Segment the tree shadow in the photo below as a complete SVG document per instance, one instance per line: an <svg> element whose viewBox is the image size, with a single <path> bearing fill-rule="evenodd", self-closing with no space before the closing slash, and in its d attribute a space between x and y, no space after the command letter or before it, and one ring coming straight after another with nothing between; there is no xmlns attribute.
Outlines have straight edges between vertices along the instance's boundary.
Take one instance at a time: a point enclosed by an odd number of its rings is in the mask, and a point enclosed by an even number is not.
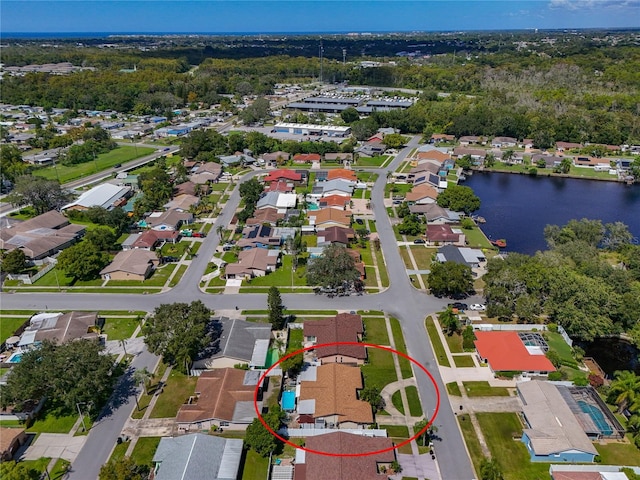
<svg viewBox="0 0 640 480"><path fill-rule="evenodd" d="M134 368L128 367L123 374L118 380L115 386L113 393L103 407L96 419L95 423L101 422L101 420L110 416L119 408L129 402L131 396L138 394L137 387L133 378Z"/></svg>

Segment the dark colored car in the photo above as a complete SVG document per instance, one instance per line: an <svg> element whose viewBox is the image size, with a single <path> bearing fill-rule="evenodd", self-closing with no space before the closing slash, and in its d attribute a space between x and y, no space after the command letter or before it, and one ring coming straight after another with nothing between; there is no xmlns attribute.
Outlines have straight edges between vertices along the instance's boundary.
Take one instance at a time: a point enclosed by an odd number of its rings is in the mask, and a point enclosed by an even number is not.
<svg viewBox="0 0 640 480"><path fill-rule="evenodd" d="M121 163L118 163L114 165L113 168L120 168L122 166Z"/></svg>
<svg viewBox="0 0 640 480"><path fill-rule="evenodd" d="M456 303L450 303L449 302L448 307L454 308L459 310L463 310L463 311L468 309L468 305L464 303L458 302L454 302Z"/></svg>
<svg viewBox="0 0 640 480"><path fill-rule="evenodd" d="M358 217L355 221L357 224L361 225L365 224L364 223L363 219L359 218Z"/></svg>
<svg viewBox="0 0 640 480"><path fill-rule="evenodd" d="M167 256L163 257L163 263L179 262L179 258L174 256Z"/></svg>
<svg viewBox="0 0 640 480"><path fill-rule="evenodd" d="M424 244L427 242L424 239L418 238L419 239L415 239L413 243L416 244Z"/></svg>

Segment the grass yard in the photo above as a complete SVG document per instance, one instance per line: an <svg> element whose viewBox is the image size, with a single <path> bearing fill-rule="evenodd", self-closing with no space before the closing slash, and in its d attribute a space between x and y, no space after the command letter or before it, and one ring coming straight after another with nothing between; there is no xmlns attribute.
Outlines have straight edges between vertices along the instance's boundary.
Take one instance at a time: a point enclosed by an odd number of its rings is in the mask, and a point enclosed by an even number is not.
<svg viewBox="0 0 640 480"><path fill-rule="evenodd" d="M381 156L369 157L359 157L357 161L355 162L357 166L366 167L380 167L388 160L389 156L387 155L379 155Z"/></svg>
<svg viewBox="0 0 640 480"><path fill-rule="evenodd" d="M401 256L405 265L405 268L409 270L413 270L415 268L414 267L411 261L409 250L407 247L402 246L399 249Z"/></svg>
<svg viewBox="0 0 640 480"><path fill-rule="evenodd" d="M459 386L456 382L451 382L446 384L447 393L451 396L458 396L458 397L462 396L461 393Z"/></svg>
<svg viewBox="0 0 640 480"><path fill-rule="evenodd" d="M474 248L483 248L490 249L494 248L479 227L476 226L471 229L467 230L463 230L469 247Z"/></svg>
<svg viewBox="0 0 640 480"><path fill-rule="evenodd" d="M632 435L627 435L627 439L631 442L627 443L616 442L614 443L609 443L602 445L596 442L594 445L602 461L602 464L613 465L619 465L640 466L640 451L633 443Z"/></svg>
<svg viewBox="0 0 640 480"><path fill-rule="evenodd" d="M550 348L555 351L560 355L563 364L567 365L571 365L577 367L577 363L573 356L573 352L572 348L567 344L559 333L551 332L548 331L543 334Z"/></svg>
<svg viewBox="0 0 640 480"><path fill-rule="evenodd" d="M406 354L407 352L406 346L403 335L400 323L397 318L390 318L391 326L392 333L395 341L395 346L398 351ZM409 378L413 377L413 371L411 365L411 363L408 359L401 356L398 356L399 363L403 378Z"/></svg>
<svg viewBox="0 0 640 480"><path fill-rule="evenodd" d="M179 282L182 277L186 271L188 267L189 266L182 264L184 265L180 265L177 272L171 280L169 284L169 287L175 287Z"/></svg>
<svg viewBox="0 0 640 480"><path fill-rule="evenodd" d="M147 388L147 393L142 393L139 398L138 405L131 415L133 419L140 419L144 416L145 412L149 405L159 386L159 382L169 366L163 362L160 362L157 368L153 378Z"/></svg>
<svg viewBox="0 0 640 480"><path fill-rule="evenodd" d="M484 381L466 381L468 382L463 382L463 386L466 392L469 397L497 396L510 396L508 389L503 387L494 387L490 386L488 382Z"/></svg>
<svg viewBox="0 0 640 480"><path fill-rule="evenodd" d="M115 462L123 458L124 458L126 452L128 448L130 442L123 442L121 443L116 445L109 459L109 461L113 461Z"/></svg>
<svg viewBox="0 0 640 480"><path fill-rule="evenodd" d="M397 390L397 391L393 393L391 398L393 406L403 415L405 415L405 413L401 395L401 390Z"/></svg>
<svg viewBox="0 0 640 480"><path fill-rule="evenodd" d="M143 281L135 280L110 280L107 284L107 286L139 286L139 285L160 287L164 286L177 264L171 263L160 267L155 270L151 277Z"/></svg>
<svg viewBox="0 0 640 480"><path fill-rule="evenodd" d="M537 480L548 477L549 464L543 463L534 463L530 461L530 457L524 444L518 440L522 433L522 424L515 413L477 413L477 418L486 441L493 457L501 466L505 480Z"/></svg>
<svg viewBox="0 0 640 480"><path fill-rule="evenodd" d="M59 180L61 184L80 178L108 169L119 163L121 164L152 153L157 150L155 148L120 146L111 151L97 156L95 160L77 165L66 166L58 163L58 164L38 169L33 172L34 175L43 177L53 180Z"/></svg>
<svg viewBox="0 0 640 480"><path fill-rule="evenodd" d="M395 371L393 356L391 352L378 349L370 348L368 354L369 363L362 367L365 386L376 386L381 390L388 384L398 380Z"/></svg>
<svg viewBox="0 0 640 480"><path fill-rule="evenodd" d="M374 252L377 260L378 268L382 284L381 287L389 287L389 280L387 271L386 266L384 262L384 258L381 250L379 250Z"/></svg>
<svg viewBox="0 0 640 480"><path fill-rule="evenodd" d="M424 246L412 246L408 248L411 250L411 251L418 267L418 269L424 270L428 270L431 265L433 256L438 250L434 248L428 248Z"/></svg>
<svg viewBox="0 0 640 480"><path fill-rule="evenodd" d="M246 285L255 286L306 286L306 268L303 266L299 266L295 272L292 271L292 265L293 257L289 255L284 255L282 258L282 265L274 272L268 274L263 277L257 277L246 282L242 282Z"/></svg>
<svg viewBox="0 0 640 480"><path fill-rule="evenodd" d="M0 344L5 342L5 340L13 335L15 331L21 327L24 323L29 321L29 318L23 317L10 317L2 315L0 318Z"/></svg>
<svg viewBox="0 0 640 480"><path fill-rule="evenodd" d="M430 315L425 322L427 332L432 344L436 357L440 366L451 367L450 363L446 355L446 352L440 338L437 330L439 326L435 324L433 319Z"/></svg>
<svg viewBox="0 0 640 480"><path fill-rule="evenodd" d="M59 416L56 412L45 410L44 415L38 418L26 432L33 433L69 433L78 418L77 414Z"/></svg>
<svg viewBox="0 0 640 480"><path fill-rule="evenodd" d="M138 440L133 450L131 457L138 465L152 465L152 459L160 441L161 437L140 437Z"/></svg>
<svg viewBox="0 0 640 480"><path fill-rule="evenodd" d="M365 333L366 337L364 342L378 345L389 346L389 340L385 320L382 318L364 318Z"/></svg>
<svg viewBox="0 0 640 480"><path fill-rule="evenodd" d="M461 335L457 333L453 333L452 335L445 335L446 342L450 352L453 353L464 353L462 345L463 340Z"/></svg>
<svg viewBox="0 0 640 480"><path fill-rule="evenodd" d="M173 369L170 374L162 393L161 393L149 418L164 418L175 417L180 406L188 401L189 396L194 394L197 377L190 377L180 372L176 369Z"/></svg>
<svg viewBox="0 0 640 480"><path fill-rule="evenodd" d="M243 463L241 480L263 480L268 477L269 471L269 462L268 458L262 457L253 450L246 450L246 452L243 456L244 461Z"/></svg>
<svg viewBox="0 0 640 480"><path fill-rule="evenodd" d="M140 323L136 317L131 318L109 317L105 317L105 324L102 332L107 335L107 340L121 340L130 338L137 327Z"/></svg>
<svg viewBox="0 0 640 480"><path fill-rule="evenodd" d="M184 254L187 249L192 243L190 240L183 240L175 244L170 243L166 243L161 247L161 252L163 256L173 256L181 258ZM190 228L188 225L183 228Z"/></svg>
<svg viewBox="0 0 640 480"><path fill-rule="evenodd" d="M65 273L57 268L54 268L47 273L33 284L33 287L51 287L82 286L101 286L103 282L102 278L86 281L75 281L74 277L67 276Z"/></svg>
<svg viewBox="0 0 640 480"><path fill-rule="evenodd" d="M480 465L484 457L481 446L472 423L468 414L462 414L457 417L468 450L474 467L477 473L479 471Z"/></svg>
<svg viewBox="0 0 640 480"><path fill-rule="evenodd" d="M42 474L44 473L51 459L47 457L42 457L36 460L23 460L19 462L29 468L33 468ZM14 477L17 478L19 477Z"/></svg>
<svg viewBox="0 0 640 480"><path fill-rule="evenodd" d="M422 416L423 412L418 392L416 386L409 386L405 388L409 409L409 415L415 417Z"/></svg>
<svg viewBox="0 0 640 480"><path fill-rule="evenodd" d="M397 425L385 425L380 427L387 431L389 437L403 438L405 439L409 438L409 431L407 426Z"/></svg>
<svg viewBox="0 0 640 480"><path fill-rule="evenodd" d="M456 367L459 368L471 367L475 367L475 364L471 355L456 355L458 356L453 356L454 362Z"/></svg>
<svg viewBox="0 0 640 480"><path fill-rule="evenodd" d="M49 478L52 480L62 479L66 473L70 466L70 462L66 460L60 458L56 462L52 470L49 474Z"/></svg>

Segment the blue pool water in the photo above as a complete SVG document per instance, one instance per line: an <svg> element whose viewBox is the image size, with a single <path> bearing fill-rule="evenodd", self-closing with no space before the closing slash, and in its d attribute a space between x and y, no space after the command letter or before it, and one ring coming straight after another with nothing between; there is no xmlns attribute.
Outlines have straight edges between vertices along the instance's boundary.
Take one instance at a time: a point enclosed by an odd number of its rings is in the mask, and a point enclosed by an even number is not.
<svg viewBox="0 0 640 480"><path fill-rule="evenodd" d="M311 203L309 203L307 206L307 210L313 211L321 209L320 208L317 204Z"/></svg>
<svg viewBox="0 0 640 480"><path fill-rule="evenodd" d="M6 363L18 363L20 362L22 357L22 353L14 353L7 359Z"/></svg>
<svg viewBox="0 0 640 480"><path fill-rule="evenodd" d="M291 411L295 410L295 391L291 390L288 390L282 393L282 406L283 410L287 411Z"/></svg>
<svg viewBox="0 0 640 480"><path fill-rule="evenodd" d="M611 435L613 431L607 422L602 412L596 407L585 402L579 399L577 402L582 411L589 415L592 419L597 427L603 435Z"/></svg>
<svg viewBox="0 0 640 480"><path fill-rule="evenodd" d="M274 348L270 348L268 351L265 368L268 368L272 366L277 362L279 358L279 354L278 349Z"/></svg>

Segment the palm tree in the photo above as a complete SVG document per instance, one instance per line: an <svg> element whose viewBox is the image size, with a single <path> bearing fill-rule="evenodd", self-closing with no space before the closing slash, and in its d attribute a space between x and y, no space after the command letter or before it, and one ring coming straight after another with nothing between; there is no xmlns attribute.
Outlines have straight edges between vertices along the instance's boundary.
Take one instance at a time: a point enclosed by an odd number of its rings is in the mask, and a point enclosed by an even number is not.
<svg viewBox="0 0 640 480"><path fill-rule="evenodd" d="M144 389L145 394L148 394L148 386L150 381L155 375L146 368L136 370L133 375L133 379L136 385L142 385Z"/></svg>
<svg viewBox="0 0 640 480"><path fill-rule="evenodd" d="M614 380L611 384L609 396L618 406L618 412L621 413L625 410L636 411L640 405L640 378L633 371L616 371L614 374Z"/></svg>

